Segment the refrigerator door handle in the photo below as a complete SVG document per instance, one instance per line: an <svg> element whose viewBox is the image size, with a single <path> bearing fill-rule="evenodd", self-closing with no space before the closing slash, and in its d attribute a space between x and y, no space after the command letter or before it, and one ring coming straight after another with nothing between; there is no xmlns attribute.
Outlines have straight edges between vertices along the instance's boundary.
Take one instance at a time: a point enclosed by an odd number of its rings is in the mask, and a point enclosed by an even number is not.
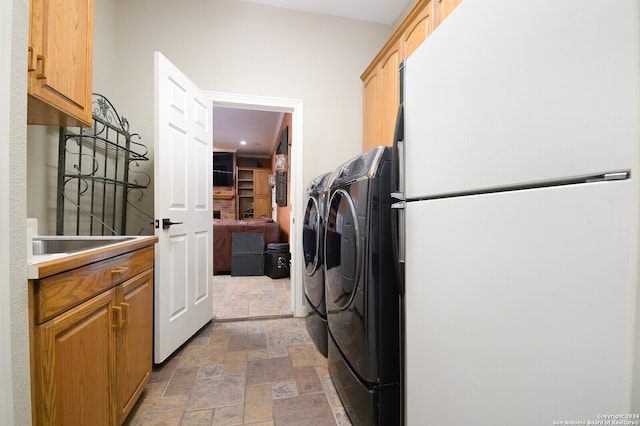
<svg viewBox="0 0 640 426"><path fill-rule="evenodd" d="M405 214L404 209L405 205L404 184L404 152L403 148L404 128L404 121L403 104L401 103L399 107L393 144L391 170L391 219L392 247L395 263L396 273L396 277L400 294L404 296L404 273L405 251Z"/></svg>

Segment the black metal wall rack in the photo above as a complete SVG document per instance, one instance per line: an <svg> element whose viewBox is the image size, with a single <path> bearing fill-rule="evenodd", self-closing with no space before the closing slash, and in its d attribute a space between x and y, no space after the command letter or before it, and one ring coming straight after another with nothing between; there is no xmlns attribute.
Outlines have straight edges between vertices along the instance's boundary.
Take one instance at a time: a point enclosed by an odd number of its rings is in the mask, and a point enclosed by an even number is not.
<svg viewBox="0 0 640 426"><path fill-rule="evenodd" d="M141 169L142 164L149 160L147 147L139 142L140 136L129 131L129 123L125 118L120 116L109 100L100 94L94 94L92 103L93 113L93 126L88 128L70 127L61 127L59 134L57 188L56 235L127 235L127 212L133 208L147 218L152 218L133 203L141 200L151 180L150 175Z"/></svg>

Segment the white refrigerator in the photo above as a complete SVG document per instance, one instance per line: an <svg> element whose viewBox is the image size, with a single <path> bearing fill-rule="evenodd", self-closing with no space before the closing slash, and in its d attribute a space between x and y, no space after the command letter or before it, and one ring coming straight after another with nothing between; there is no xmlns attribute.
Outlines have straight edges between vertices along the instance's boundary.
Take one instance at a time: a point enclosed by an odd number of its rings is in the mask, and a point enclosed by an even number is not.
<svg viewBox="0 0 640 426"><path fill-rule="evenodd" d="M405 63L403 82L404 140L400 143L404 186L396 196L404 203L404 253L399 254L405 270L405 412L408 426L597 424L614 418L640 423L640 327L638 272L639 215L638 152L640 141L640 1L564 0L547 4L525 0L465 0Z"/></svg>

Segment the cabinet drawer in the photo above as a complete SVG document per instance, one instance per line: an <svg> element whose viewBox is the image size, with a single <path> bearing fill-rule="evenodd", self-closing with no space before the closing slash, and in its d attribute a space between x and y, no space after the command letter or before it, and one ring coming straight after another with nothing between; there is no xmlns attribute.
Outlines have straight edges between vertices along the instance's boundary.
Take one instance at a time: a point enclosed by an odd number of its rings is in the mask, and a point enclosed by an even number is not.
<svg viewBox="0 0 640 426"><path fill-rule="evenodd" d="M154 247L149 247L91 264L42 279L33 281L35 323L39 324L118 284L123 282L144 271L153 267L154 257Z"/></svg>

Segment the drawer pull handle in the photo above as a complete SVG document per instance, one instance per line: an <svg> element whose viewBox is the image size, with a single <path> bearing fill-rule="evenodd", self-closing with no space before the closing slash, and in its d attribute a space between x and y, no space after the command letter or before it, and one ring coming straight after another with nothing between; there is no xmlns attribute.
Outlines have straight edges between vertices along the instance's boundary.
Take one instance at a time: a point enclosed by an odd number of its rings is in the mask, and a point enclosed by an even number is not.
<svg viewBox="0 0 640 426"><path fill-rule="evenodd" d="M112 328L117 329L122 328L123 322L123 315L122 308L119 306L114 306L113 308L112 306L113 318Z"/></svg>
<svg viewBox="0 0 640 426"><path fill-rule="evenodd" d="M122 326L126 326L128 324L129 314L129 303L123 303L125 302L121 303L123 316L122 321Z"/></svg>
<svg viewBox="0 0 640 426"><path fill-rule="evenodd" d="M36 64L35 68L36 76L37 79L46 79L45 70L45 57L42 55L36 55Z"/></svg>
<svg viewBox="0 0 640 426"><path fill-rule="evenodd" d="M129 269L128 267L116 267L111 270L111 274L112 276L121 275L125 274Z"/></svg>
<svg viewBox="0 0 640 426"><path fill-rule="evenodd" d="M35 71L35 67L33 65L33 49L30 45L28 48L28 55L29 53L28 60L28 72L30 72Z"/></svg>

